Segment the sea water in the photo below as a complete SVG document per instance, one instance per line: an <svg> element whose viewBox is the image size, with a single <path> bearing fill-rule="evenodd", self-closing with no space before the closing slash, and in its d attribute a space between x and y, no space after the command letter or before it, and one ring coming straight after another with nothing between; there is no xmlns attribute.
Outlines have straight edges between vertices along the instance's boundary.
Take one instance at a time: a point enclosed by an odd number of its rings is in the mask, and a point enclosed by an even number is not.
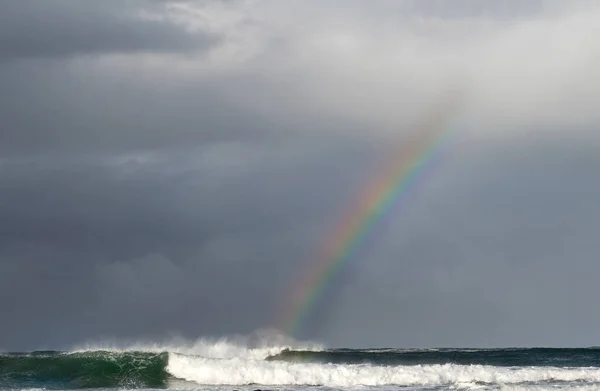
<svg viewBox="0 0 600 391"><path fill-rule="evenodd" d="M222 341L197 343L190 347L146 346L123 348L94 347L69 351L44 351L21 353L0 353L0 389L96 389L109 390L134 389L258 390L396 390L600 390L600 348L564 349L544 348L480 349L325 349L318 346L269 346L252 348Z"/></svg>

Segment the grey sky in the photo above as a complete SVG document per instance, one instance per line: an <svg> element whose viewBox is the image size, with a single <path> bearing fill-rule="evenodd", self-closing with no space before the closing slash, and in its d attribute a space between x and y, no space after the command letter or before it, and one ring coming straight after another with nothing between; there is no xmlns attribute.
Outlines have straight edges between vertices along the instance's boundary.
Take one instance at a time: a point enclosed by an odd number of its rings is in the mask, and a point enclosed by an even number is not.
<svg viewBox="0 0 600 391"><path fill-rule="evenodd" d="M289 1L126 1L30 1L0 2L0 261L0 350L62 348L90 341L159 339L178 334L188 339L242 333L273 326L289 299L291 287L311 268L320 245L334 228L355 193L375 174L390 147L407 139L443 92L456 86L466 91L466 107L448 125L458 129L453 143L407 199L400 202L373 239L335 279L317 312L323 315L298 335L334 346L440 346L597 345L600 316L596 312L600 222L599 139L600 63L600 8L592 2L450 1Z"/></svg>
<svg viewBox="0 0 600 391"><path fill-rule="evenodd" d="M26 0L18 2L3 2L0 6L0 23L1 27L0 52L3 60L27 57L43 58L103 53L162 52L181 52L205 49L216 42L218 38L207 33L199 34L189 33L172 23L144 18L139 15L139 7L132 2L108 1L91 4L61 0L50 2L35 0ZM153 10L160 9L160 2L145 1L138 4Z"/></svg>

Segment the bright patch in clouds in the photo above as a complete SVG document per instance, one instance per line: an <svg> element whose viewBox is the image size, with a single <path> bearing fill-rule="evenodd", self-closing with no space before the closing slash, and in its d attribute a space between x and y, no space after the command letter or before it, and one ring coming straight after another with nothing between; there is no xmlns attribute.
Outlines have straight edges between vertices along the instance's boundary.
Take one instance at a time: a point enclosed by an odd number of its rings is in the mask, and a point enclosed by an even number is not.
<svg viewBox="0 0 600 391"><path fill-rule="evenodd" d="M470 99L462 119L465 123L483 131L524 132L569 128L587 131L600 119L595 104L600 97L600 5L583 2L541 2L528 6L516 2L499 7L487 3L463 1L451 4L440 2L318 2L310 1L281 3L266 1L224 1L220 2L175 2L164 6L156 17L165 18L179 24L191 33L208 32L221 36L223 41L205 53L195 55L124 59L127 65L149 67L164 80L181 79L191 82L204 78L230 83L250 83L254 88L250 93L229 87L220 90L232 104L275 118L285 115L296 117L319 115L362 123L371 138L374 133L396 132L409 126L425 114L441 91L460 84L467 91Z"/></svg>

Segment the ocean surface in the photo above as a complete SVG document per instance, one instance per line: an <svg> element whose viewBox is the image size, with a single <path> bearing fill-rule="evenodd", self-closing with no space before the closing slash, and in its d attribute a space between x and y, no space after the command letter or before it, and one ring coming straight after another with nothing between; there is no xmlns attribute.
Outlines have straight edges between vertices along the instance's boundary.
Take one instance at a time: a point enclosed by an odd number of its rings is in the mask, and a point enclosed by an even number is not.
<svg viewBox="0 0 600 391"><path fill-rule="evenodd" d="M600 390L600 348L570 349L367 349L324 349L317 347L293 348L282 346L249 348L222 341L211 343L202 343L186 348L151 347L111 348L87 348L67 352L41 351L22 353L0 353L0 390L26 389L69 390L88 388L108 390L136 389L227 390L396 390Z"/></svg>

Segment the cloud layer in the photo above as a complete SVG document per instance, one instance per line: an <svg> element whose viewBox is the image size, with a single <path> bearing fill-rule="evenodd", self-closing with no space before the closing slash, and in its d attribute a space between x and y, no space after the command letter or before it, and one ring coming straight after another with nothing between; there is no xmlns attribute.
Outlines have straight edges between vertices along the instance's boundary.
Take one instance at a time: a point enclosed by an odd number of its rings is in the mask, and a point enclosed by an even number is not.
<svg viewBox="0 0 600 391"><path fill-rule="evenodd" d="M159 339L176 333L188 338L244 333L274 325L289 302L290 288L319 261L314 255L345 213L349 202L399 143L416 136L420 125L447 90L458 89L466 102L445 126L455 130L455 139L409 198L400 202L371 243L339 273L316 310L322 316L297 336L340 346L436 346L591 345L598 337L595 306L599 223L597 172L600 166L597 105L600 100L600 7L593 2L521 1L490 2L472 1L332 1L139 1L90 3L28 0L0 3L0 180L0 307L5 309L0 328L0 350L62 348L96 339Z"/></svg>

